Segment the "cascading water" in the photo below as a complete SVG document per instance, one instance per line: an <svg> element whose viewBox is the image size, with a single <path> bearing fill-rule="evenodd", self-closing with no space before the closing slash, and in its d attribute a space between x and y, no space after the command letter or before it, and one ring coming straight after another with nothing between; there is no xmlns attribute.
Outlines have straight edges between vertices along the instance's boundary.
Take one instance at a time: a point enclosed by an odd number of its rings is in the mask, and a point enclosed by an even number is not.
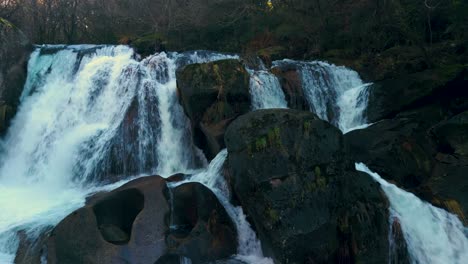
<svg viewBox="0 0 468 264"><path fill-rule="evenodd" d="M121 167L137 164L136 168L124 169L118 173L125 175L142 173L168 176L179 172L188 173L198 168L206 166L206 160L201 151L194 146L191 140L190 124L177 98L176 69L188 64L201 63L225 59L237 59L237 56L203 51L186 53L161 53L150 56L140 63L140 82L137 92L136 106L137 110L131 109L128 116L132 116L132 110L136 112L134 120L126 126L130 128L130 132L123 128L124 135L117 137L116 140L128 139L115 146L113 153L119 156L118 160L131 160L131 162L124 162ZM134 140L132 134L138 134ZM115 167L112 161L107 162Z"/></svg>
<svg viewBox="0 0 468 264"><path fill-rule="evenodd" d="M284 93L281 88L278 78L267 70L260 70L256 71L252 70L248 70L250 74L250 93L252 97L252 109L255 110L259 109L280 108L288 108Z"/></svg>
<svg viewBox="0 0 468 264"><path fill-rule="evenodd" d="M345 133L357 128L362 128L366 121L364 113L367 106L368 96L368 89L369 84L364 84L358 73L343 66L337 66L319 61L306 62L300 61L286 60L272 62L274 67L280 67L289 65L293 65L300 74L303 90L311 111L315 113L322 119L330 122L339 127Z"/></svg>
<svg viewBox="0 0 468 264"><path fill-rule="evenodd" d="M235 207L231 203L229 190L225 179L222 174L222 169L228 154L227 150L224 149L213 159L207 169L196 174L186 181L175 184L178 185L188 182L198 182L203 184L213 191L224 208L235 224L238 232L238 250L236 258L247 263L258 264L273 264L272 260L264 257L259 240L249 224L243 211L240 206Z"/></svg>
<svg viewBox="0 0 468 264"><path fill-rule="evenodd" d="M120 178L106 179L100 177L111 171L124 179L136 174L155 173L167 176L177 172L187 172L203 166L203 158L191 142L189 125L176 96L175 72L178 66L190 63L230 58L234 56L206 52L189 54L165 53L157 54L139 62L132 49L124 46L45 46L37 48L31 56L28 67L28 75L19 110L6 137L1 155L0 176L0 263L12 263L19 243L17 233L22 230L33 239L56 224L72 211L84 205L86 196L94 192L116 188L126 180L105 186L106 181L115 181Z"/></svg>
<svg viewBox="0 0 468 264"><path fill-rule="evenodd" d="M370 171L368 167L361 163L357 163L355 168L370 175L373 179L379 183L390 201L391 207L394 217L398 218L405 238L412 263L429 263L440 264L447 263L460 264L465 263L468 259L468 243L467 230L456 216L422 201L414 195L404 191L382 179L377 173Z"/></svg>
<svg viewBox="0 0 468 264"><path fill-rule="evenodd" d="M4 142L1 142L0 179L0 263L12 263L19 243L17 232L24 231L28 237L36 237L84 204L86 196L94 192L114 189L130 179L129 175L150 174L172 175L177 172L189 173L206 166L204 157L191 141L189 123L177 99L175 71L186 64L206 62L223 59L239 59L234 55L227 55L203 51L187 53L159 53L138 62L132 49L124 46L82 46L45 46L35 50L29 62L27 82L21 100L21 105ZM430 205L386 182L361 164L357 164L357 169L368 173L381 184L391 203L392 210L399 219L413 263L463 263L467 259L468 245L465 228L455 216ZM345 132L365 125L364 111L367 107L368 85L363 83L356 72L322 62L299 62L284 60L273 63L277 66L285 63L294 64L300 74L304 91L312 111L325 120L329 120ZM239 245L237 258L248 263L272 263L272 259L264 258L259 241L246 219L241 207L235 207L230 202L230 193L221 171L228 152L223 149L205 170L195 173L189 180L203 183L215 193L236 225L239 236ZM250 88L253 100L252 109L273 108L286 108L287 104L278 79L264 69L251 72ZM110 180L125 179L107 186L101 176L112 174L119 176ZM180 259L188 263L189 259Z"/></svg>

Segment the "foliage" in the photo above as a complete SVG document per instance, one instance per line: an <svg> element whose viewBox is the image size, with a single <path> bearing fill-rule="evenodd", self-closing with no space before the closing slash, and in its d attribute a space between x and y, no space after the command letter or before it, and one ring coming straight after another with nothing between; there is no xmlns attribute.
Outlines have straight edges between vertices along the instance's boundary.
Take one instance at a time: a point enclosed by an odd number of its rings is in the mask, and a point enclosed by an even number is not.
<svg viewBox="0 0 468 264"><path fill-rule="evenodd" d="M397 46L413 46L418 48L426 58L430 59L430 51L435 44L447 41L458 43L467 43L468 3L463 0L339 0L186 0L138 0L0 0L0 13L24 30L35 43L119 43L139 43L148 52L147 47L159 47L173 50L206 49L260 54L265 57L270 57L270 50L274 50L274 56L285 56L299 58L322 57L330 51L345 51L346 55L356 56L379 53ZM151 39L147 36L158 36Z"/></svg>

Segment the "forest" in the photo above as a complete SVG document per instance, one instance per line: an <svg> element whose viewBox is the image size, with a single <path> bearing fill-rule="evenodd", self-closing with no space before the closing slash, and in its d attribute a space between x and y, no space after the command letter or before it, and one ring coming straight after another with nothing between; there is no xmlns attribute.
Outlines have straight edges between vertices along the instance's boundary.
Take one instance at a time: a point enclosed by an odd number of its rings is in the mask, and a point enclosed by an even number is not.
<svg viewBox="0 0 468 264"><path fill-rule="evenodd" d="M150 47L173 49L206 49L236 52L253 52L282 53L294 57L313 57L337 50L353 56L368 53L377 53L399 46L413 46L427 53L442 43L449 41L451 45L457 45L466 40L468 29L468 2L461 0L275 0L270 1L262 0L113 0L104 1L90 0L1 0L0 5L0 16L12 22L25 32L34 43L60 43L64 44L83 43L123 43L136 42L141 44L143 49Z"/></svg>

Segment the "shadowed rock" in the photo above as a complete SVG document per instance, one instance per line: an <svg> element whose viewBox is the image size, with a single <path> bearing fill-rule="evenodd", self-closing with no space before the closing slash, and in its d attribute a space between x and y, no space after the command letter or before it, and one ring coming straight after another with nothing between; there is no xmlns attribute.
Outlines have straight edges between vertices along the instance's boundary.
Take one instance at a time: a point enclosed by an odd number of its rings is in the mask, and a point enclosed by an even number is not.
<svg viewBox="0 0 468 264"><path fill-rule="evenodd" d="M249 111L251 106L251 99L249 89L249 75L245 69L243 64L237 60L224 60L209 63L188 65L177 72L177 84L183 106L186 113L190 119L192 124L194 141L204 152L208 159L214 158L219 151L225 147L224 142L224 135L226 128L236 117Z"/></svg>
<svg viewBox="0 0 468 264"><path fill-rule="evenodd" d="M132 181L109 193L100 193L88 199L86 206L76 211L63 220L52 232L47 244L47 257L48 263L64 263L71 264L85 263L89 264L112 263L168 263L182 256L192 260L194 264L223 259L235 254L237 246L237 235L235 227L222 206L212 192L203 185L195 183L184 184L172 190L168 188L164 178L157 176L142 178Z"/></svg>
<svg viewBox="0 0 468 264"><path fill-rule="evenodd" d="M278 263L384 263L388 261L388 205L377 184L367 175L355 172L353 165L345 156L342 134L339 130L328 123L320 120L314 114L293 110L259 110L236 119L227 130L226 143L228 150L228 174L234 190L247 215L251 217L266 254L273 257Z"/></svg>
<svg viewBox="0 0 468 264"><path fill-rule="evenodd" d="M0 19L0 101L0 134L3 134L7 128L10 120L14 115L16 111L26 78L27 72L27 64L29 56L32 50L32 46L29 41L21 31L9 22L1 18Z"/></svg>

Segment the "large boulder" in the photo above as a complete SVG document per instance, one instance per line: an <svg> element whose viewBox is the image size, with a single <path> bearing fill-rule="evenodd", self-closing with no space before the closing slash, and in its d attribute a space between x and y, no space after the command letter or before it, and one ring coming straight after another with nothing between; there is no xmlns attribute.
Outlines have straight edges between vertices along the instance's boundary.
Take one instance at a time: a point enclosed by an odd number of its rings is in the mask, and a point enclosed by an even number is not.
<svg viewBox="0 0 468 264"><path fill-rule="evenodd" d="M194 263L201 263L226 258L236 253L237 246L236 229L222 206L212 192L201 184L193 183L184 184L172 189L168 188L166 180L158 176L152 176L135 180L109 193L101 193L90 198L85 206L66 217L52 232L47 244L47 255L48 263L91 263L180 263L171 260L182 258L190 259Z"/></svg>
<svg viewBox="0 0 468 264"><path fill-rule="evenodd" d="M466 108L468 105L467 101L468 97L468 71L466 66L455 65L443 66L435 69L431 69L416 73L403 75L397 77L376 82L370 89L368 106L367 111L367 117L370 122L374 122L386 118L393 118L399 113L409 109L417 108L431 103L435 101L444 101L448 104L452 104L452 108L456 111L460 107Z"/></svg>
<svg viewBox="0 0 468 264"><path fill-rule="evenodd" d="M8 126L10 120L13 116L19 103L19 98L23 89L27 74L27 64L32 47L29 41L22 32L9 22L1 18L0 19L0 101L0 134L4 132Z"/></svg>
<svg viewBox="0 0 468 264"><path fill-rule="evenodd" d="M277 263L384 263L388 261L388 205L379 187L369 176L355 171L352 163L348 161L345 155L342 134L339 130L311 113L292 110L275 110L254 111L237 119L231 124L226 133L226 143L228 151L228 177L233 186L234 191L245 211L251 218L267 255L273 257Z"/></svg>
<svg viewBox="0 0 468 264"><path fill-rule="evenodd" d="M251 107L251 99L249 89L249 75L244 66L239 60L222 60L214 62L201 64L193 64L184 67L177 72L177 84L183 106L186 113L190 119L192 124L195 144L203 150L208 159L212 159L220 150L224 148L224 134L227 127L235 118L249 111Z"/></svg>

